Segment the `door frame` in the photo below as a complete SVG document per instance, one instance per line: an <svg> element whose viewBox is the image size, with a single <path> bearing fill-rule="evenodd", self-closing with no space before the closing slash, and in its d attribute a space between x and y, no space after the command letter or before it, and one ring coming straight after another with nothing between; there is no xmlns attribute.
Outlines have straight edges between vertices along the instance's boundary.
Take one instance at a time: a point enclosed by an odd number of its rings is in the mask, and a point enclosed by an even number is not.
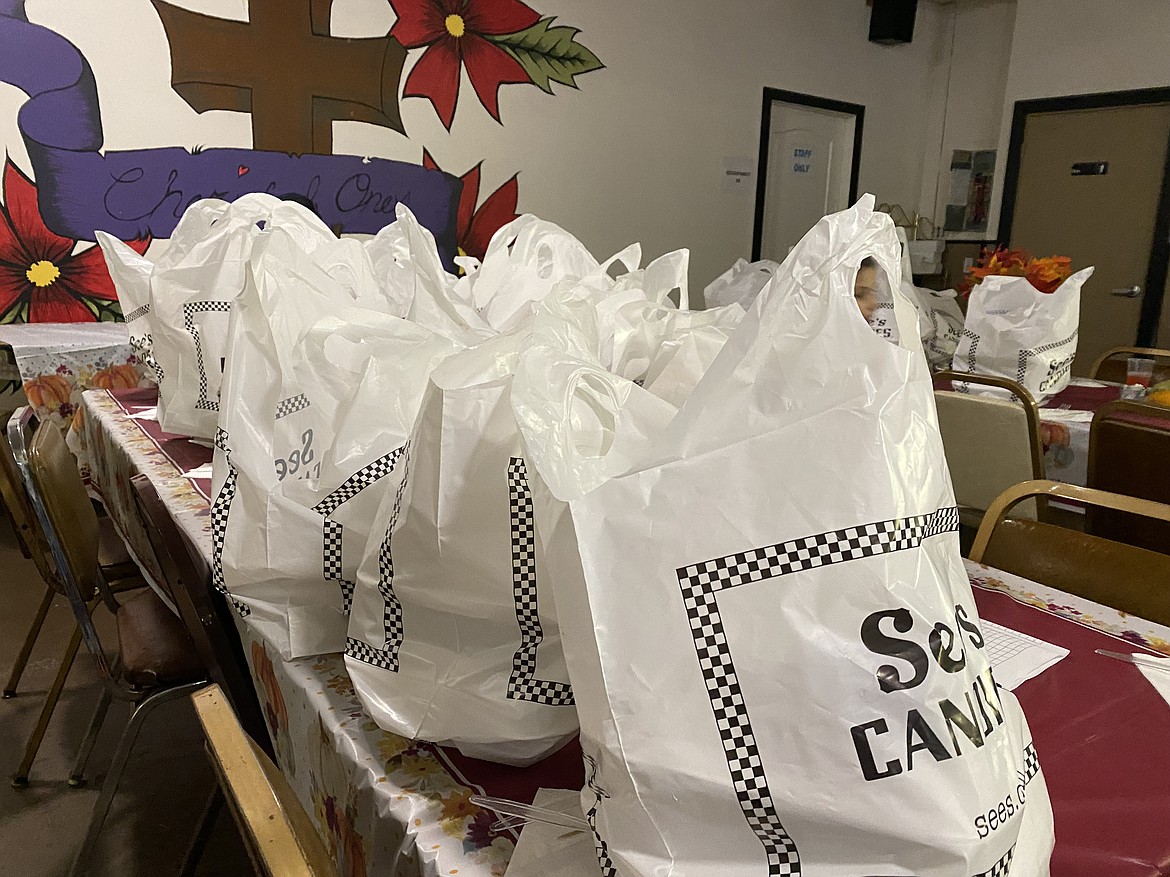
<svg viewBox="0 0 1170 877"><path fill-rule="evenodd" d="M854 139L848 203L853 204L857 198L865 109L863 105L851 103L775 88L765 87L763 93L760 140L752 246L752 261L759 261L762 245L763 222L766 194L768 153L770 137L770 127L773 103L780 102L854 116Z"/></svg>
<svg viewBox="0 0 1170 877"><path fill-rule="evenodd" d="M1027 116L1034 114L1076 110L1136 106L1170 102L1170 86L1111 92L1094 93L1019 101L1015 103L1004 179L998 238L1003 243L1010 242ZM1168 138L1150 256L1147 268L1136 342L1136 346L1151 347L1157 335L1166 289L1167 273L1170 262L1170 138ZM1170 339L1162 339L1165 346Z"/></svg>

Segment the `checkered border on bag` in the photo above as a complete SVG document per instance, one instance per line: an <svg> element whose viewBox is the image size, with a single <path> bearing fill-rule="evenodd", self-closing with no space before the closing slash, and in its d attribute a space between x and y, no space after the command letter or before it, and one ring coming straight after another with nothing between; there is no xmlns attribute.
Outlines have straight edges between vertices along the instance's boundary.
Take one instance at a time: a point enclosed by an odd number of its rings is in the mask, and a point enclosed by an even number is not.
<svg viewBox="0 0 1170 877"><path fill-rule="evenodd" d="M307 397L303 394L299 394L278 402L274 419L278 420L309 407L310 403Z"/></svg>
<svg viewBox="0 0 1170 877"><path fill-rule="evenodd" d="M404 636L404 630L402 606L393 589L394 568L391 547L391 540L401 515L405 492L410 476L410 442L393 452L401 455L404 468L403 476L396 493L391 515L379 552L379 575L378 590L384 601L383 626L385 639L384 646L380 649L355 638L348 638L345 655L396 674L399 670L399 654Z"/></svg>
<svg viewBox="0 0 1170 877"><path fill-rule="evenodd" d="M124 322L129 323L143 317L151 311L151 304L147 303L123 316Z"/></svg>
<svg viewBox="0 0 1170 877"><path fill-rule="evenodd" d="M343 578L343 525L331 519L331 515L343 504L359 494L365 489L393 473L397 463L406 449L404 445L369 464L348 478L344 483L315 506L313 510L324 517L323 526L323 578L327 581L337 581L342 591L343 610L346 615L350 613L355 583Z"/></svg>
<svg viewBox="0 0 1170 877"><path fill-rule="evenodd" d="M223 571L222 557L225 543L228 517L236 491L238 471L231 465L227 431L218 427L214 439L214 445L228 457L228 474L212 504L210 512L210 519L212 534L212 581L214 589L230 601L241 617L247 617L251 612L250 607L234 598L227 589Z"/></svg>
<svg viewBox="0 0 1170 877"><path fill-rule="evenodd" d="M184 327L193 339L196 355L196 363L199 374L199 392L195 407L201 409L211 411L219 411L219 406L218 400L210 400L207 395L209 386L209 380L206 368L199 330L194 323L194 314L205 312L230 312L232 308L232 302L212 301L190 302L183 305Z"/></svg>
<svg viewBox="0 0 1170 877"><path fill-rule="evenodd" d="M1039 760L1033 743L1029 743L1024 750L1024 768L1016 772L1021 785L1027 785L1030 781L1039 771ZM975 877L1006 877L1010 872L1010 868L1014 854L1014 845L1004 856L993 865L991 869L973 876Z"/></svg>
<svg viewBox="0 0 1170 877"><path fill-rule="evenodd" d="M514 655L512 673L508 685L507 698L557 706L575 705L572 690L568 683L536 679L537 651L544 637L538 612L535 537L532 500L526 475L526 466L523 458L511 456L507 471L509 494L512 555L513 592L516 616L521 635L521 645Z"/></svg>
<svg viewBox="0 0 1170 877"><path fill-rule="evenodd" d="M1018 355L1017 376L1017 382L1023 385L1030 359L1046 352L1066 346L1078 340L1078 331L1074 331L1070 336L1062 340L1035 348L1021 350Z"/></svg>
<svg viewBox="0 0 1170 877"><path fill-rule="evenodd" d="M974 876L977 877L1008 877L1012 860L1014 855L1014 844L1002 858L995 863L992 868Z"/></svg>
<svg viewBox="0 0 1170 877"><path fill-rule="evenodd" d="M676 570L700 666L722 742L736 795L748 823L766 850L769 877L801 874L800 858L795 844L783 827L773 801L732 658L716 599L718 592L748 583L857 559L916 548L928 537L959 530L958 509L950 506L926 515L882 521L820 534L689 565Z"/></svg>
<svg viewBox="0 0 1170 877"><path fill-rule="evenodd" d="M588 769L586 785L588 789L596 795L594 803L584 814L593 836L595 851L603 877L617 877L617 871L609 854L607 844L600 835L597 828L597 815L602 799L611 797L598 784L596 778L598 767L596 759L587 753L583 753L583 758Z"/></svg>

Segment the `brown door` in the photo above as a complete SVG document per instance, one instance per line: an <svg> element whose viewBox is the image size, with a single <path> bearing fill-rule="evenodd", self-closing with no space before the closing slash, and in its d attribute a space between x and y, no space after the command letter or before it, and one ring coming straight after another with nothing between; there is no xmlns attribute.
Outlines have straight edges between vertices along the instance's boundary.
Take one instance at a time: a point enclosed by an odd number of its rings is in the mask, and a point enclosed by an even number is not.
<svg viewBox="0 0 1170 877"><path fill-rule="evenodd" d="M1082 290L1080 333L1074 373L1085 376L1099 354L1110 348L1136 343L1170 136L1170 103L1031 113L1026 118L1011 230L1011 245L1039 256L1070 255L1075 270L1092 265L1097 270ZM1170 308L1164 308L1163 326L1170 317Z"/></svg>

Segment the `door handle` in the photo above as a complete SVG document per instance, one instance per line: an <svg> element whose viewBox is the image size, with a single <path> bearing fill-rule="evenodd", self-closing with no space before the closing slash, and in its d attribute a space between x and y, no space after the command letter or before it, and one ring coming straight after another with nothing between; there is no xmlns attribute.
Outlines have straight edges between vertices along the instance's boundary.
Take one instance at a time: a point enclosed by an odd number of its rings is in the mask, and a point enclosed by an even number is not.
<svg viewBox="0 0 1170 877"><path fill-rule="evenodd" d="M1136 285L1130 287L1113 289L1111 295L1116 297L1135 298L1141 295L1142 290L1140 286Z"/></svg>

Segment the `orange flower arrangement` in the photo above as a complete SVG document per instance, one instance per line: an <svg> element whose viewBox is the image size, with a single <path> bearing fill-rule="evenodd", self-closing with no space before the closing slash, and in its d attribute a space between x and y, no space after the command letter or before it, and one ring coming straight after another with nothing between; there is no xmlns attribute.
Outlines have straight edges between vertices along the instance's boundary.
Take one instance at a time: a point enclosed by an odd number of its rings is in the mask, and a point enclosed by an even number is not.
<svg viewBox="0 0 1170 877"><path fill-rule="evenodd" d="M1053 293L1071 274L1071 258L1062 256L1037 258L1023 250L1010 250L1003 248L992 250L985 248L975 265L967 271L965 281L960 290L961 294L966 295L987 276L1010 276L1025 277L1041 293Z"/></svg>

